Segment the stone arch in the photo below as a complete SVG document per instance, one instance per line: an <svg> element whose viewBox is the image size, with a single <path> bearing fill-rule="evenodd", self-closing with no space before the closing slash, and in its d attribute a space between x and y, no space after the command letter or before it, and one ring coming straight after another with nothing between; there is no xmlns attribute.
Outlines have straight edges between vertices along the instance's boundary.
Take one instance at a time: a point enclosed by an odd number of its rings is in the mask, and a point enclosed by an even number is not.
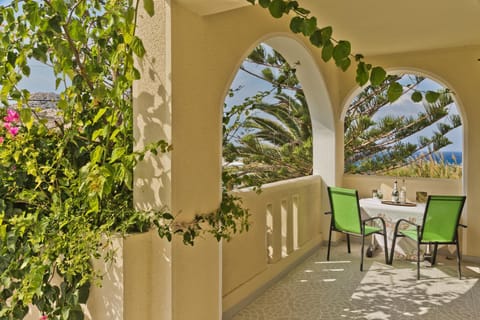
<svg viewBox="0 0 480 320"><path fill-rule="evenodd" d="M301 63L296 67L297 77L303 88L309 108L312 123L313 145L313 174L320 175L325 183L330 184L335 184L335 128L333 108L325 81L314 59L304 45L296 39L286 34L271 34L263 37L257 41L250 47L246 51L237 65L230 78L232 80L227 84L230 86L240 65L247 55L260 43L265 43L281 54L291 65L298 61Z"/></svg>

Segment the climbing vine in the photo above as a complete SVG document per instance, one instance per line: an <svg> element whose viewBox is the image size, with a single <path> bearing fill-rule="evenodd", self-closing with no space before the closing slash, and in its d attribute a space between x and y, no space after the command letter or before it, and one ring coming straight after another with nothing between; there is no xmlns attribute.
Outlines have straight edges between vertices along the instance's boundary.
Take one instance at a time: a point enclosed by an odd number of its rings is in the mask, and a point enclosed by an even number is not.
<svg viewBox="0 0 480 320"><path fill-rule="evenodd" d="M311 44L321 50L321 57L324 62L333 60L337 67L344 71L351 67L353 61L356 65L356 82L359 86L363 86L368 83L374 87L378 87L384 83L388 75L384 68L380 66L375 66L366 62L364 56L359 53L352 53L351 45L349 41L345 40L338 40L333 37L333 28L330 26L319 27L318 22L316 17L312 16L310 10L301 6L298 1L292 0L245 0L254 5L258 3L260 7L267 9L273 17L278 19L288 15L290 22L289 26L291 31L296 34L300 34L308 38ZM411 97L412 101L418 102L424 99L430 103L436 102L440 94L434 91L422 92L414 89ZM387 97L390 103L396 101L403 94L403 88L401 84L395 81L391 81L387 89Z"/></svg>
<svg viewBox="0 0 480 320"><path fill-rule="evenodd" d="M0 100L4 107L0 109L0 244L0 319L23 319L30 305L36 306L48 319L83 319L82 305L88 300L89 287L102 277L92 266L92 259L111 259L113 252L106 250L112 235L145 231L156 226L159 236L171 240L174 235L182 236L185 244L192 245L200 233L211 233L217 240L228 239L232 234L248 228L248 211L239 206L238 199L224 191L221 205L215 212L199 215L190 223L180 223L167 209L147 212L135 210L133 204L133 167L147 155L168 152L172 149L168 141L161 140L147 145L143 150L133 151L132 84L141 75L134 65L134 56L143 57L145 50L141 40L135 33L136 16L140 3L149 14L153 14L153 1L113 0L54 0L32 1L14 0L0 7ZM51 71L58 94L54 117L42 117L44 111L31 102L31 93L22 87L22 81L31 75L33 63L41 64Z"/></svg>

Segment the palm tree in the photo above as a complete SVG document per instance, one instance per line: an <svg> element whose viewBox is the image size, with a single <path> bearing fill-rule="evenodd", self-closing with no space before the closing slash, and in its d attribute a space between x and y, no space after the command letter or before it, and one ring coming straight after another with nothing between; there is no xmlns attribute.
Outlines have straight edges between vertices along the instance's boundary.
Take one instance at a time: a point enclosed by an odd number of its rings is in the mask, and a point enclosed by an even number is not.
<svg viewBox="0 0 480 320"><path fill-rule="evenodd" d="M265 183L299 177L312 174L312 136L310 116L307 104L303 92L292 97L283 92L275 95L276 103L259 103L254 106L256 112L245 121L244 128L248 132L239 139L236 149L236 156L243 162L243 166L237 168L239 174L248 174L252 183Z"/></svg>

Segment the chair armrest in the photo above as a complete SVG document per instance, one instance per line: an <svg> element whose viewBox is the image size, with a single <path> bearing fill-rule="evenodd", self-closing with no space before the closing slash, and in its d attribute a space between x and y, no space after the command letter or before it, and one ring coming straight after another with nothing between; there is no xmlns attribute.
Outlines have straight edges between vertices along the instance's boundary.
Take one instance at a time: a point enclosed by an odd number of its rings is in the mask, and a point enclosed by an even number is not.
<svg viewBox="0 0 480 320"><path fill-rule="evenodd" d="M365 227L366 223L371 221L378 220L379 220L383 228L384 232L385 235L386 233L386 225L384 219L381 217L376 216L378 217L373 217L367 218L362 220L362 224L364 228Z"/></svg>
<svg viewBox="0 0 480 320"><path fill-rule="evenodd" d="M417 232L417 236L419 236L420 232L420 230L421 226L410 221L405 219L400 219L396 222L395 226L393 236L394 234L394 239L398 236L402 236L402 235L398 233L399 227L402 222L403 222L410 225L415 227Z"/></svg>
<svg viewBox="0 0 480 320"><path fill-rule="evenodd" d="M330 211L326 212L323 213L326 215L330 215L333 213Z"/></svg>
<svg viewBox="0 0 480 320"><path fill-rule="evenodd" d="M384 219L381 217L369 217L371 218L362 219L362 223L363 223L375 220L382 220L380 221L384 222Z"/></svg>
<svg viewBox="0 0 480 320"><path fill-rule="evenodd" d="M419 225L412 222L408 220L404 219L400 219L396 222L396 226L400 225L400 223L404 222L410 225L417 227L419 227Z"/></svg>

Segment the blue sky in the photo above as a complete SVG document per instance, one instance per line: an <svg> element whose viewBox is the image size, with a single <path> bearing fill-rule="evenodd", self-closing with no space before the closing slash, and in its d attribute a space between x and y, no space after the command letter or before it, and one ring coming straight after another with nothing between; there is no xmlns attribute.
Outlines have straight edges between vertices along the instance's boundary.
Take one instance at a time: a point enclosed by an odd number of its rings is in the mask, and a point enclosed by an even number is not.
<svg viewBox="0 0 480 320"><path fill-rule="evenodd" d="M22 79L19 85L22 89L27 89L33 92L58 92L60 91L55 89L55 80L50 67L41 63L37 61L32 60L30 64L31 70L30 77Z"/></svg>

